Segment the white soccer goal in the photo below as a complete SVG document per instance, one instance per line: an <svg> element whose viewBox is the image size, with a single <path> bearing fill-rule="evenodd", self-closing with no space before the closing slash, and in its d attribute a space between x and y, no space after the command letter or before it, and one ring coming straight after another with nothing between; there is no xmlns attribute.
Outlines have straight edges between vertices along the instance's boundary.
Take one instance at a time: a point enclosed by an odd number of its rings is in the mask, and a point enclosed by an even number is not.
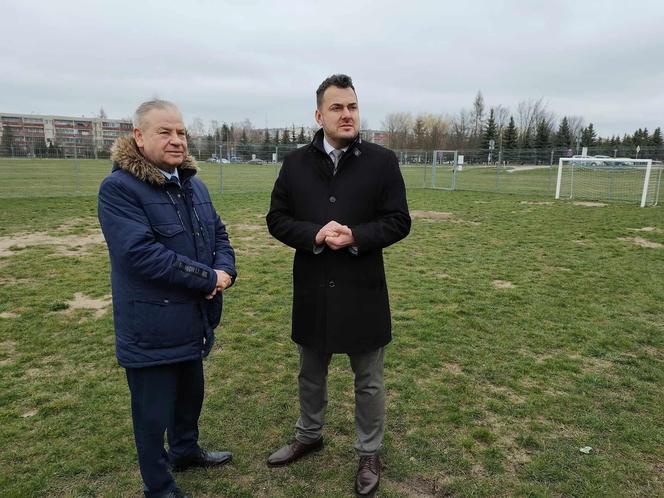
<svg viewBox="0 0 664 498"><path fill-rule="evenodd" d="M555 198L560 200L561 197L614 201L637 202L642 206L658 204L660 186L662 178L662 165L654 165L650 159L613 158L578 157L576 158L560 158L559 162Z"/></svg>

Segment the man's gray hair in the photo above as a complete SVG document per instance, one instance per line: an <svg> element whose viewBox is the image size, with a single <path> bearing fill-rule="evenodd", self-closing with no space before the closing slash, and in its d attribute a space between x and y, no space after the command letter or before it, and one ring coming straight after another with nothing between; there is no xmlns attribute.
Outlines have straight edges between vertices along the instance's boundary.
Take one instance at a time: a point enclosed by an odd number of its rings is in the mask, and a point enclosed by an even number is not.
<svg viewBox="0 0 664 498"><path fill-rule="evenodd" d="M174 110L181 114L177 106L173 103L169 101L158 99L154 99L147 101L140 104L134 113L132 123L134 128L141 128L144 123L145 116L151 111L155 109L163 109Z"/></svg>

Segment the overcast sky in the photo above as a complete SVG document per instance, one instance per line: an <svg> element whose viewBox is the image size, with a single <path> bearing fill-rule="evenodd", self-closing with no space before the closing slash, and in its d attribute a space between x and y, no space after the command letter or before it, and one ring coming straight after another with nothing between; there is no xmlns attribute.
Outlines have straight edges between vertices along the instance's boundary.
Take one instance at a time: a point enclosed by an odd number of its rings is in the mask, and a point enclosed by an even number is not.
<svg viewBox="0 0 664 498"><path fill-rule="evenodd" d="M500 104L515 112L520 100L543 98L555 115L582 115L602 136L664 126L664 1L585 0L567 1L507 0L450 2L442 0L324 1L203 0L173 1L69 1L2 0L0 15L0 112L94 116L102 106L110 118L129 117L139 102L157 96L177 102L188 125L195 117L235 123L249 118L255 127L313 126L314 92L319 83L330 74L342 72L352 75L357 90L362 118L377 130L387 113L405 111L452 115L470 106L477 91L482 90L487 107Z"/></svg>

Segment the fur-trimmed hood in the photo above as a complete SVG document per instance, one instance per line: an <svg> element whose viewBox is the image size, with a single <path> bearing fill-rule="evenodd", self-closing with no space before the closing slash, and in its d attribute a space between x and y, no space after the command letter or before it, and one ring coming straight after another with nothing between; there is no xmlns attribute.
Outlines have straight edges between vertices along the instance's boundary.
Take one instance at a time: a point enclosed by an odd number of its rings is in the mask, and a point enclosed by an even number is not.
<svg viewBox="0 0 664 498"><path fill-rule="evenodd" d="M155 165L145 158L138 147L134 138L130 135L125 135L116 139L111 149L111 159L116 167L126 171L141 181L161 186L166 183L166 178ZM198 170L195 159L191 155L187 155L178 169L181 174L182 182L186 178L195 175Z"/></svg>

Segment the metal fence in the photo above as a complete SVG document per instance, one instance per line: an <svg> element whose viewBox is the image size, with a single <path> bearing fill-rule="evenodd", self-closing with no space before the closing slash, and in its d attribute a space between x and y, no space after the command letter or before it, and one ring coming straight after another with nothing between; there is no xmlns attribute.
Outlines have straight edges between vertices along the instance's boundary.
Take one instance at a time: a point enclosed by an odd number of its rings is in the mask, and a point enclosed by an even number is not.
<svg viewBox="0 0 664 498"><path fill-rule="evenodd" d="M465 150L448 151L442 154L429 150L396 150L407 188L429 188L523 194L553 197L555 192L558 157L567 157L568 150L551 150L522 149L507 151ZM22 157L0 157L0 198L81 195L96 195L100 182L111 170L110 159L39 157L27 152ZM213 193L265 192L271 189L285 155L298 145L239 144L230 150L219 147L217 155L206 157L199 155L200 176ZM640 157L650 156L658 162L661 150L642 149ZM458 164L459 157L463 155L463 164ZM198 155L196 150L190 149L194 156Z"/></svg>

